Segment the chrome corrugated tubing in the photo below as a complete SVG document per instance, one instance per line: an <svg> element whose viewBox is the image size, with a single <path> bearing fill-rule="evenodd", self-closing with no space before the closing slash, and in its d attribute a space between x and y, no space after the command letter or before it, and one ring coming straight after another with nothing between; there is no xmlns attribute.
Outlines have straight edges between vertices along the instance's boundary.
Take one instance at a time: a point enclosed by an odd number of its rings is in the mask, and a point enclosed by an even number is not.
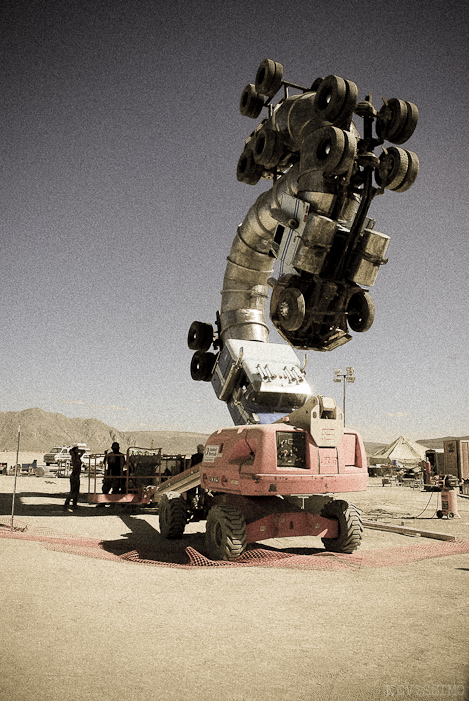
<svg viewBox="0 0 469 701"><path fill-rule="evenodd" d="M325 181L321 172L309 170L307 155L302 147L306 137L325 124L313 109L315 93L307 93L287 98L279 104L265 126L279 132L288 148L294 152L300 152L300 161L275 181L271 189L261 194L249 210L245 218L238 228L227 262L223 285L220 315L222 340L237 339L268 342L269 331L266 321L266 304L268 296L267 280L272 274L276 259L270 254L278 221L272 217L271 210L280 208L283 193L298 197L311 204L312 210L327 217L334 203L334 193L331 186Z"/></svg>

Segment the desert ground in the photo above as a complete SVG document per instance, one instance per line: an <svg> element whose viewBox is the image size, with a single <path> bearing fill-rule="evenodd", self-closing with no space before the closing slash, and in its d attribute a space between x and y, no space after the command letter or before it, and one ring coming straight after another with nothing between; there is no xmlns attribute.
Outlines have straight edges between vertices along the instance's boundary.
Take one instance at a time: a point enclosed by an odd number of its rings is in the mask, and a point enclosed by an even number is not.
<svg viewBox="0 0 469 701"><path fill-rule="evenodd" d="M382 486L381 479L371 478L367 492L339 496L357 504L367 521L399 525L456 536L456 543L365 528L362 546L352 555L327 555L319 538L275 539L251 546L279 560L261 560L250 566L191 564L185 548L204 554L204 522L189 524L182 540L167 542L159 536L157 510L149 507L132 514L127 507L99 509L87 502L87 477L82 477L82 499L77 512L62 511L69 483L48 471L43 477L17 476L12 530L14 476L0 475L0 533L2 610L0 701L110 700L225 701L373 701L390 698L469 699L469 619L467 605L469 566L469 498L458 498L459 519L435 518L437 495L408 487ZM42 461L42 454L20 454L19 462ZM3 453L0 462L14 463L16 455Z"/></svg>

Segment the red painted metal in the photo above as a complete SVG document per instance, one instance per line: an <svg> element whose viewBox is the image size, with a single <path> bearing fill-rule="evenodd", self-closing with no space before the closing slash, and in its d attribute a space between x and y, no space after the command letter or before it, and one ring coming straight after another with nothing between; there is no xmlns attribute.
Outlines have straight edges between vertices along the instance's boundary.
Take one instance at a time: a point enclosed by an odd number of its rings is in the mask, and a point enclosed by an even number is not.
<svg viewBox="0 0 469 701"><path fill-rule="evenodd" d="M355 431L347 430L337 448L318 447L307 431L280 423L266 425L237 427L222 429L211 435L207 442L203 461L200 467L202 487L220 492L250 496L271 495L298 495L364 491L367 487L368 477L365 449L361 437ZM278 445L283 433L287 434L304 435L305 453L301 466L290 465L279 466Z"/></svg>
<svg viewBox="0 0 469 701"><path fill-rule="evenodd" d="M272 513L247 525L246 530L248 543L256 542L272 538L278 538L302 536L317 536L331 538L336 538L339 534L338 521L331 519L327 519L317 515L314 515L305 511L295 513Z"/></svg>
<svg viewBox="0 0 469 701"><path fill-rule="evenodd" d="M152 502L152 497L145 494L134 493L116 494L89 493L88 496L88 503L119 504L119 503L126 504L146 504Z"/></svg>
<svg viewBox="0 0 469 701"><path fill-rule="evenodd" d="M447 489L443 488L441 491L441 495L442 511L445 516L451 514L458 518L460 518L458 511L457 495L457 491L454 489Z"/></svg>

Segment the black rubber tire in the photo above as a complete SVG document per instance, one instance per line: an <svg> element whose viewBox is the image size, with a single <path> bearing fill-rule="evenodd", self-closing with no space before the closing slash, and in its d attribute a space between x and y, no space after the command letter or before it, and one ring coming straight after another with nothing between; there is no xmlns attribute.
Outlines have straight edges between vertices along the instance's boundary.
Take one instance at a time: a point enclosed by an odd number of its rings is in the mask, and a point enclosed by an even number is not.
<svg viewBox="0 0 469 701"><path fill-rule="evenodd" d="M419 112L417 106L413 103L406 101L407 111L407 116L405 124L401 130L397 135L393 137L392 141L396 144L402 144L406 142L410 137L413 133L416 127L418 122Z"/></svg>
<svg viewBox="0 0 469 701"><path fill-rule="evenodd" d="M167 539L178 539L182 537L184 532L185 526L187 522L187 513L186 502L180 494L175 492L169 492L164 494L158 504L159 526L160 534Z"/></svg>
<svg viewBox="0 0 469 701"><path fill-rule="evenodd" d="M395 137L400 133L405 126L407 117L407 107L405 101L395 98L391 98L382 106L377 115L376 128L377 135L381 139L386 139L393 142Z"/></svg>
<svg viewBox="0 0 469 701"><path fill-rule="evenodd" d="M336 127L331 126L327 126L319 129L312 133L305 142L304 149L310 151L310 157L309 161L313 169L329 174L339 174L344 172L349 169L353 162L357 151L357 143L355 137L350 133Z"/></svg>
<svg viewBox="0 0 469 701"><path fill-rule="evenodd" d="M253 155L255 162L261 165L265 168L271 168L277 165L283 156L283 146L282 139L279 133L273 130L267 129L260 129L257 133L254 144Z"/></svg>
<svg viewBox="0 0 469 701"><path fill-rule="evenodd" d="M216 358L215 354L206 352L196 351L193 356L191 362L191 376L194 381L210 381L212 376Z"/></svg>
<svg viewBox="0 0 469 701"><path fill-rule="evenodd" d="M324 120L335 123L342 123L349 119L357 105L358 89L355 83L334 75L330 75L323 79L318 86L314 101L314 108L319 117Z"/></svg>
<svg viewBox="0 0 469 701"><path fill-rule="evenodd" d="M252 148L245 148L239 159L237 167L237 180L250 185L254 185L258 183L264 171L264 167L261 165L255 162Z"/></svg>
<svg viewBox="0 0 469 701"><path fill-rule="evenodd" d="M360 333L369 330L373 323L375 316L375 304L370 294L363 290L359 290L352 295L347 306L347 318L348 324L352 331Z"/></svg>
<svg viewBox="0 0 469 701"><path fill-rule="evenodd" d="M299 329L302 325L305 319L305 300L303 294L297 288L291 287L284 290L280 295L278 305L278 312L279 322L282 328L288 331L294 331Z"/></svg>
<svg viewBox="0 0 469 701"><path fill-rule="evenodd" d="M234 560L243 554L247 546L246 525L245 519L243 515L237 508L227 505L216 505L209 510L206 525L206 547L209 557L214 560Z"/></svg>
<svg viewBox="0 0 469 701"><path fill-rule="evenodd" d="M256 118L260 115L264 102L264 96L257 93L254 84L248 84L243 91L240 100L240 113L244 116L252 118Z"/></svg>
<svg viewBox="0 0 469 701"><path fill-rule="evenodd" d="M415 181L419 171L419 159L415 153L396 147L391 147L386 151L381 154L378 168L375 174L376 181L379 186L397 192L404 192L410 188Z"/></svg>
<svg viewBox="0 0 469 701"><path fill-rule="evenodd" d="M321 517L335 519L339 522L339 534L337 538L322 538L323 543L327 551L343 553L351 553L355 551L361 543L363 531L363 527L360 515L357 509L343 500L333 500L325 505L321 512Z"/></svg>
<svg viewBox="0 0 469 701"><path fill-rule="evenodd" d="M188 333L188 337L187 341L189 349L196 351L207 351L210 347L213 341L213 327L211 324L195 321L191 325Z"/></svg>
<svg viewBox="0 0 469 701"><path fill-rule="evenodd" d="M255 88L257 92L270 98L274 96L281 87L283 75L283 65L270 59L264 59L258 68L255 80Z"/></svg>
<svg viewBox="0 0 469 701"><path fill-rule="evenodd" d="M409 160L406 150L396 147L391 147L380 155L379 164L375 176L377 184L381 187L392 190L399 188L404 182L409 165Z"/></svg>
<svg viewBox="0 0 469 701"><path fill-rule="evenodd" d="M417 125L419 114L417 106L413 103L397 99L392 97L380 110L377 116L376 129L377 134L380 139L386 139L395 144L401 144L407 141L413 133Z"/></svg>
<svg viewBox="0 0 469 701"><path fill-rule="evenodd" d="M419 160L417 155L413 151L405 150L408 158L408 165L406 174L404 178L399 187L395 188L394 187L394 191L399 193L407 191L414 183L417 177L419 170Z"/></svg>
<svg viewBox="0 0 469 701"><path fill-rule="evenodd" d="M442 510L437 510L436 513L436 515L438 519L442 519L444 514Z"/></svg>

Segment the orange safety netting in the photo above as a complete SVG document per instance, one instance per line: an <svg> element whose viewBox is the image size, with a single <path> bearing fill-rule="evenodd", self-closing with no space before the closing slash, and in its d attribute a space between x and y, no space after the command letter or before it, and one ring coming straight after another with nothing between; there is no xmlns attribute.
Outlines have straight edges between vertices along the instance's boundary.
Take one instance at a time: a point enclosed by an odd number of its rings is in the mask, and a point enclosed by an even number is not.
<svg viewBox="0 0 469 701"><path fill-rule="evenodd" d="M137 550L118 552L125 549L125 543L111 551L105 541L91 538L75 537L46 528L33 528L20 524L13 530L6 523L0 523L0 537L43 542L48 549L94 558L152 566L187 569L203 567L275 567L308 570L351 570L364 567L377 568L405 565L427 559L452 555L469 553L469 541L458 540L452 541L439 541L428 543L368 550L359 550L352 554L334 553L319 549L312 554L298 554L259 547L249 549L235 561L212 561L192 547L184 548L188 559L188 564L161 560L161 553L156 548L150 551L147 544L144 549L145 557Z"/></svg>

